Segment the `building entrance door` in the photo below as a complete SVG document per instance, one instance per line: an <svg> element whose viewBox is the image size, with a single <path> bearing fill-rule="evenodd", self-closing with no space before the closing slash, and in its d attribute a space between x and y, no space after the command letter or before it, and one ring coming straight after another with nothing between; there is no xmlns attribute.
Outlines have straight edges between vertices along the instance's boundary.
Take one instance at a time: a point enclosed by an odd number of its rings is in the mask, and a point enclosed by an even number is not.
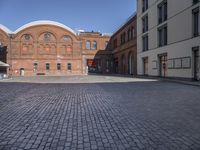
<svg viewBox="0 0 200 150"><path fill-rule="evenodd" d="M24 68L20 68L20 76L24 76L25 73Z"/></svg>
<svg viewBox="0 0 200 150"><path fill-rule="evenodd" d="M146 57L147 58L143 58L143 65L144 75L148 75L148 58Z"/></svg>
<svg viewBox="0 0 200 150"><path fill-rule="evenodd" d="M159 55L159 76L164 77L166 77L167 73L167 54L162 54L164 55Z"/></svg>
<svg viewBox="0 0 200 150"><path fill-rule="evenodd" d="M33 67L34 75L37 75L38 69L38 64L36 63L34 63L34 69Z"/></svg>
<svg viewBox="0 0 200 150"><path fill-rule="evenodd" d="M114 61L114 66L115 64L114 69L115 73L119 73L118 68L118 58L115 58Z"/></svg>
<svg viewBox="0 0 200 150"><path fill-rule="evenodd" d="M196 80L200 80L200 63L199 50L195 50L193 51L194 55L194 79Z"/></svg>

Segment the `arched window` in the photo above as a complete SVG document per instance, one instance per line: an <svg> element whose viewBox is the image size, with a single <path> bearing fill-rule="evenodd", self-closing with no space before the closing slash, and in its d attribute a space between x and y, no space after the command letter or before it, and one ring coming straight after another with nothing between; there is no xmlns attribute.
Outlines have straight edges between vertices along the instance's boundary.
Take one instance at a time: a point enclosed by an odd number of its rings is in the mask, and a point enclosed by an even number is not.
<svg viewBox="0 0 200 150"><path fill-rule="evenodd" d="M32 38L31 37L29 34L25 34L24 37L25 40L28 41Z"/></svg>
<svg viewBox="0 0 200 150"><path fill-rule="evenodd" d="M128 29L128 34L127 32L128 40L129 42L131 38L131 31L132 30Z"/></svg>
<svg viewBox="0 0 200 150"><path fill-rule="evenodd" d="M136 35L135 34L135 30L132 26L131 33L131 40L133 40L134 39Z"/></svg>
<svg viewBox="0 0 200 150"><path fill-rule="evenodd" d="M91 43L92 42L88 41L86 43L86 49L91 49Z"/></svg>
<svg viewBox="0 0 200 150"><path fill-rule="evenodd" d="M51 38L51 34L47 32L44 34L44 40L45 42L49 42Z"/></svg>
<svg viewBox="0 0 200 150"><path fill-rule="evenodd" d="M66 42L72 42L72 38L68 35L64 35L63 37L63 41Z"/></svg>
<svg viewBox="0 0 200 150"><path fill-rule="evenodd" d="M92 49L95 50L97 49L97 43L98 42L94 41L92 43Z"/></svg>
<svg viewBox="0 0 200 150"><path fill-rule="evenodd" d="M133 73L133 63L134 63L133 59L133 55L130 51L129 53L128 58L128 72L131 76Z"/></svg>
<svg viewBox="0 0 200 150"><path fill-rule="evenodd" d="M126 60L125 55L122 55L121 58L121 73L124 74L125 72L126 64Z"/></svg>

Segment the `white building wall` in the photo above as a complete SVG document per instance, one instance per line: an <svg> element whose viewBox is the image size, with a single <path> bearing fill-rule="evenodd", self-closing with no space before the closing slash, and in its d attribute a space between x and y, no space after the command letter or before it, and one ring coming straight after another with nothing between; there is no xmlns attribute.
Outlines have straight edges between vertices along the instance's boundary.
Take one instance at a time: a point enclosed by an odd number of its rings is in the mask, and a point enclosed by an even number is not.
<svg viewBox="0 0 200 150"><path fill-rule="evenodd" d="M158 26L157 5L164 0L149 0L149 9L144 13L142 13L142 0L137 0L138 2L137 11L138 9L137 16L138 16L137 21L137 29L138 27L137 36L138 58L137 62L138 66L138 74L142 76L144 72L143 67L143 58L148 56L148 75L153 76L159 76L158 54L167 53L167 58L170 59L188 57L191 59L191 64L190 62L191 67L186 69L167 69L167 77L173 77L192 78L194 77L193 68L194 70L193 61L193 56L192 47L200 46L200 36L193 38L192 31L192 10L200 5L199 3L193 6L193 0L167 0L168 10L168 20ZM142 17L146 15L148 13L149 27L148 35L149 37L149 50L145 52L142 51ZM158 35L157 37L158 32L157 30L159 26L167 23L168 30L168 46L158 47Z"/></svg>

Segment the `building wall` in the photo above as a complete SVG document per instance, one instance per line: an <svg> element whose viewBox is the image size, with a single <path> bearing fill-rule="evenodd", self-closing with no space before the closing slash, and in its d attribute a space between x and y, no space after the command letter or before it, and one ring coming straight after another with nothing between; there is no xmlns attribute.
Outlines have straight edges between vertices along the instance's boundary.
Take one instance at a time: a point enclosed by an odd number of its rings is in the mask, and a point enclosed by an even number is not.
<svg viewBox="0 0 200 150"><path fill-rule="evenodd" d="M190 78L194 78L194 61L192 47L200 47L200 36L193 37L193 21L192 10L200 6L199 2L193 6L193 0L182 0L181 2L178 0L167 0L167 20L159 25L158 24L158 5L164 0L148 0L149 6L148 10L142 13L142 0L137 0L137 16L138 14L137 23L137 39L138 55L137 59L138 63L138 75L144 75L144 65L143 58L148 57L148 75L153 76L160 76L160 71L159 54L167 54L166 71L166 77L173 77ZM147 32L149 39L149 48L147 51L143 51L142 44L142 36L147 33L142 33L142 19L144 15L148 15L148 26L149 28ZM166 24L168 29L167 34L167 45L162 47L158 47L158 28L165 24ZM178 67L181 62L182 60L182 67ZM174 67L171 67L173 62ZM185 64L188 67L184 67Z"/></svg>
<svg viewBox="0 0 200 150"><path fill-rule="evenodd" d="M67 29L53 24L36 24L38 25L29 26L17 32L7 33L0 29L0 41L8 46L8 53L7 58L10 65L9 74L16 76L25 75L23 76L43 75L47 75L51 76L58 75L67 75L74 74L78 75L87 73L87 69L85 61L87 58L94 59L97 53L101 50L105 51L105 42L109 40L110 36L103 36L99 33L89 32L83 32L78 35ZM95 40L97 44L97 48L95 50L91 49L86 49L85 46L87 40ZM50 68L48 71L46 68L46 64L50 64ZM35 63L38 66L34 66ZM69 65L71 64L71 70ZM60 70L57 68L61 68Z"/></svg>
<svg viewBox="0 0 200 150"><path fill-rule="evenodd" d="M106 43L110 40L110 37L102 34L98 32L83 32L85 33L80 33L79 37L80 37L83 44L82 45L82 54L83 70L87 70L88 69L84 67L90 67L89 68L89 72L96 73L105 73L106 71L105 65L105 61L106 61L108 56L106 55L109 55L108 52L106 52L104 51L106 47ZM94 65L90 66L90 65L88 66L88 60L93 60L94 62L97 61L98 63ZM96 42L97 43L96 48L93 48L92 44L94 43L92 42ZM90 42L90 48L87 48L86 45L87 42Z"/></svg>
<svg viewBox="0 0 200 150"><path fill-rule="evenodd" d="M111 51L112 51L113 57L113 69L112 71L116 73L125 74L132 74L136 75L137 73L137 42L136 38L137 32L136 34L137 29L136 24L136 16L135 14L129 18L112 36L107 48ZM123 42L121 42L122 35L124 39ZM117 44L116 42L117 40ZM130 58L131 56L131 60Z"/></svg>

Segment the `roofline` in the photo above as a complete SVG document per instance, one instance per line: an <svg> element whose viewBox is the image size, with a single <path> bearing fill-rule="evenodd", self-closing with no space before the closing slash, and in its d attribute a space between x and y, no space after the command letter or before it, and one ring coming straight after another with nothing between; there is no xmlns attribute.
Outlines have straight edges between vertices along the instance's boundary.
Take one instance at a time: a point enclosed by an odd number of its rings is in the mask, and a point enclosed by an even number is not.
<svg viewBox="0 0 200 150"><path fill-rule="evenodd" d="M44 25L52 25L60 27L69 31L75 35L76 35L76 32L67 26L61 23L53 21L47 20L37 20L39 21L34 21L26 24L22 26L16 30L12 32L11 30L4 26L5 25L0 24L0 29L1 29L8 34L16 34L25 29L33 26Z"/></svg>
<svg viewBox="0 0 200 150"><path fill-rule="evenodd" d="M127 18L129 19L125 19L127 20L114 31L116 32L113 32L112 37L118 33L119 31L120 30L133 18L137 15L137 12L135 12L129 17Z"/></svg>
<svg viewBox="0 0 200 150"><path fill-rule="evenodd" d="M67 30L71 32L75 35L76 35L76 32L67 26L61 23L53 21L47 20L41 20L37 21L34 21L26 24L19 28L15 31L13 33L15 34L29 27L40 25L51 25L58 26Z"/></svg>
<svg viewBox="0 0 200 150"><path fill-rule="evenodd" d="M12 33L12 31L5 26L1 24L0 25L0 29L4 31L4 32L8 34Z"/></svg>

